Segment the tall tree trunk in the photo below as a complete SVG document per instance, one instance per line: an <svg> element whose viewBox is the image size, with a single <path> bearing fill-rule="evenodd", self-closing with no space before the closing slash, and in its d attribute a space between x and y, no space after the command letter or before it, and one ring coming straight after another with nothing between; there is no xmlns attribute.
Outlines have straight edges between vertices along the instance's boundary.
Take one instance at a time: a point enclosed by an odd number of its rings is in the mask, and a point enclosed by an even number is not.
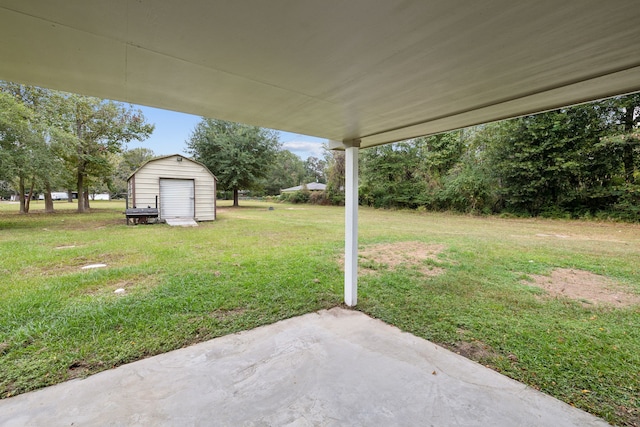
<svg viewBox="0 0 640 427"><path fill-rule="evenodd" d="M239 205L239 193L238 189L233 189L233 207L238 207Z"/></svg>
<svg viewBox="0 0 640 427"><path fill-rule="evenodd" d="M86 212L85 206L84 193L85 182L84 182L86 166L86 162L83 157L84 152L83 150L82 143L78 143L77 152L78 156L77 179L78 202L77 206L77 210L80 214ZM76 135L80 141L84 140L83 139L83 134L82 121L76 115Z"/></svg>
<svg viewBox="0 0 640 427"><path fill-rule="evenodd" d="M634 153L634 147L629 140L624 146L623 151L623 159L625 180L627 183L634 184L635 182L634 174L635 170ZM626 108L624 119L624 131L629 139L633 130L635 106L630 106Z"/></svg>
<svg viewBox="0 0 640 427"><path fill-rule="evenodd" d="M28 213L30 209L30 203L31 199L33 196L33 192L35 184L35 176L32 180L31 185L29 190L29 194L25 201L25 212L23 213Z"/></svg>
<svg viewBox="0 0 640 427"><path fill-rule="evenodd" d="M45 192L44 196L45 206L45 213L54 213L54 207L53 200L51 194L51 186L48 180L46 181L45 182Z"/></svg>
<svg viewBox="0 0 640 427"><path fill-rule="evenodd" d="M19 177L19 190L18 188L19 195L20 211L19 209L20 214L26 214L28 211L26 207L25 200L25 186L24 179L23 177Z"/></svg>
<svg viewBox="0 0 640 427"><path fill-rule="evenodd" d="M84 193L84 175L82 171L81 173L80 166L77 175L78 200L77 207L77 212L82 213L86 212L85 208Z"/></svg>
<svg viewBox="0 0 640 427"><path fill-rule="evenodd" d="M84 202L84 206L86 211L89 211L90 207L89 196L89 189L87 188L85 188L83 194Z"/></svg>
<svg viewBox="0 0 640 427"><path fill-rule="evenodd" d="M635 183L634 172L635 168L634 167L634 157L633 146L631 143L627 143L624 147L623 152L623 158L625 181L628 183L633 184Z"/></svg>

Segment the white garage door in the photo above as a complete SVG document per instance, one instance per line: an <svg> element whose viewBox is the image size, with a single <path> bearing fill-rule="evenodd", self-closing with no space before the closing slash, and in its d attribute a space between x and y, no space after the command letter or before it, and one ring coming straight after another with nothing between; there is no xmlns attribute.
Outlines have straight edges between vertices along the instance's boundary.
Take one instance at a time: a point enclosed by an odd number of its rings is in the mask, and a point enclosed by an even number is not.
<svg viewBox="0 0 640 427"><path fill-rule="evenodd" d="M178 179L160 179L160 217L165 219L168 218L194 218L195 214L194 204L195 200L194 185L194 180Z"/></svg>

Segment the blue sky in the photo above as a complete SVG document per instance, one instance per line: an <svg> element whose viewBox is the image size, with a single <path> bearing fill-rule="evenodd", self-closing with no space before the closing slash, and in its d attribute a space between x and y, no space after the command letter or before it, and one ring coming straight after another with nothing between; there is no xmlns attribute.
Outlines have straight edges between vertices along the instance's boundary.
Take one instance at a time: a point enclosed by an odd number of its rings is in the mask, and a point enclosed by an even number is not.
<svg viewBox="0 0 640 427"><path fill-rule="evenodd" d="M142 142L135 141L127 145L128 149L140 147L151 149L156 155L185 154L186 141L201 118L197 116L143 106L136 105L143 113L148 122L155 124L155 130L150 138ZM323 154L322 145L326 140L309 136L279 131L280 139L284 148L304 159L311 156L322 158Z"/></svg>

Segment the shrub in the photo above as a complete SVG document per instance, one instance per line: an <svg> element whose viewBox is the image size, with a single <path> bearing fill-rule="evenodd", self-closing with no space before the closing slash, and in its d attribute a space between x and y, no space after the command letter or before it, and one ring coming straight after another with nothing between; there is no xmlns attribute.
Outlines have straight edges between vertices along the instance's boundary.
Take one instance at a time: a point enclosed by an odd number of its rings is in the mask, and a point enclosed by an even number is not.
<svg viewBox="0 0 640 427"><path fill-rule="evenodd" d="M322 191L316 191L311 193L309 199L309 203L319 205L329 205L330 201L326 192Z"/></svg>
<svg viewBox="0 0 640 427"><path fill-rule="evenodd" d="M296 204L307 203L309 202L310 197L310 193L311 192L302 190L303 191L299 191L291 193L286 193L282 195L285 196L285 201Z"/></svg>

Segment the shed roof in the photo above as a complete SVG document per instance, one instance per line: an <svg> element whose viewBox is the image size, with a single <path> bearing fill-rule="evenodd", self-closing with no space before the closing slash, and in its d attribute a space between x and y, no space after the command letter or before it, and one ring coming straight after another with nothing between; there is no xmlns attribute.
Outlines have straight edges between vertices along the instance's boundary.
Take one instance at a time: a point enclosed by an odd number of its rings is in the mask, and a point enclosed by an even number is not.
<svg viewBox="0 0 640 427"><path fill-rule="evenodd" d="M219 1L125 0L0 0L0 78L80 93L306 134L349 143L357 139L365 147L640 90L640 9L634 0L515 1L511 0L392 0L373 3L369 0L272 0Z"/></svg>
<svg viewBox="0 0 640 427"><path fill-rule="evenodd" d="M208 172L213 178L217 183L217 177L202 163L190 158L184 156L179 154L173 154L171 155L167 155L155 157L151 159L146 161L132 173L128 176L127 181L128 181L137 173L148 164L156 161L173 157L179 157L183 159L198 165Z"/></svg>

